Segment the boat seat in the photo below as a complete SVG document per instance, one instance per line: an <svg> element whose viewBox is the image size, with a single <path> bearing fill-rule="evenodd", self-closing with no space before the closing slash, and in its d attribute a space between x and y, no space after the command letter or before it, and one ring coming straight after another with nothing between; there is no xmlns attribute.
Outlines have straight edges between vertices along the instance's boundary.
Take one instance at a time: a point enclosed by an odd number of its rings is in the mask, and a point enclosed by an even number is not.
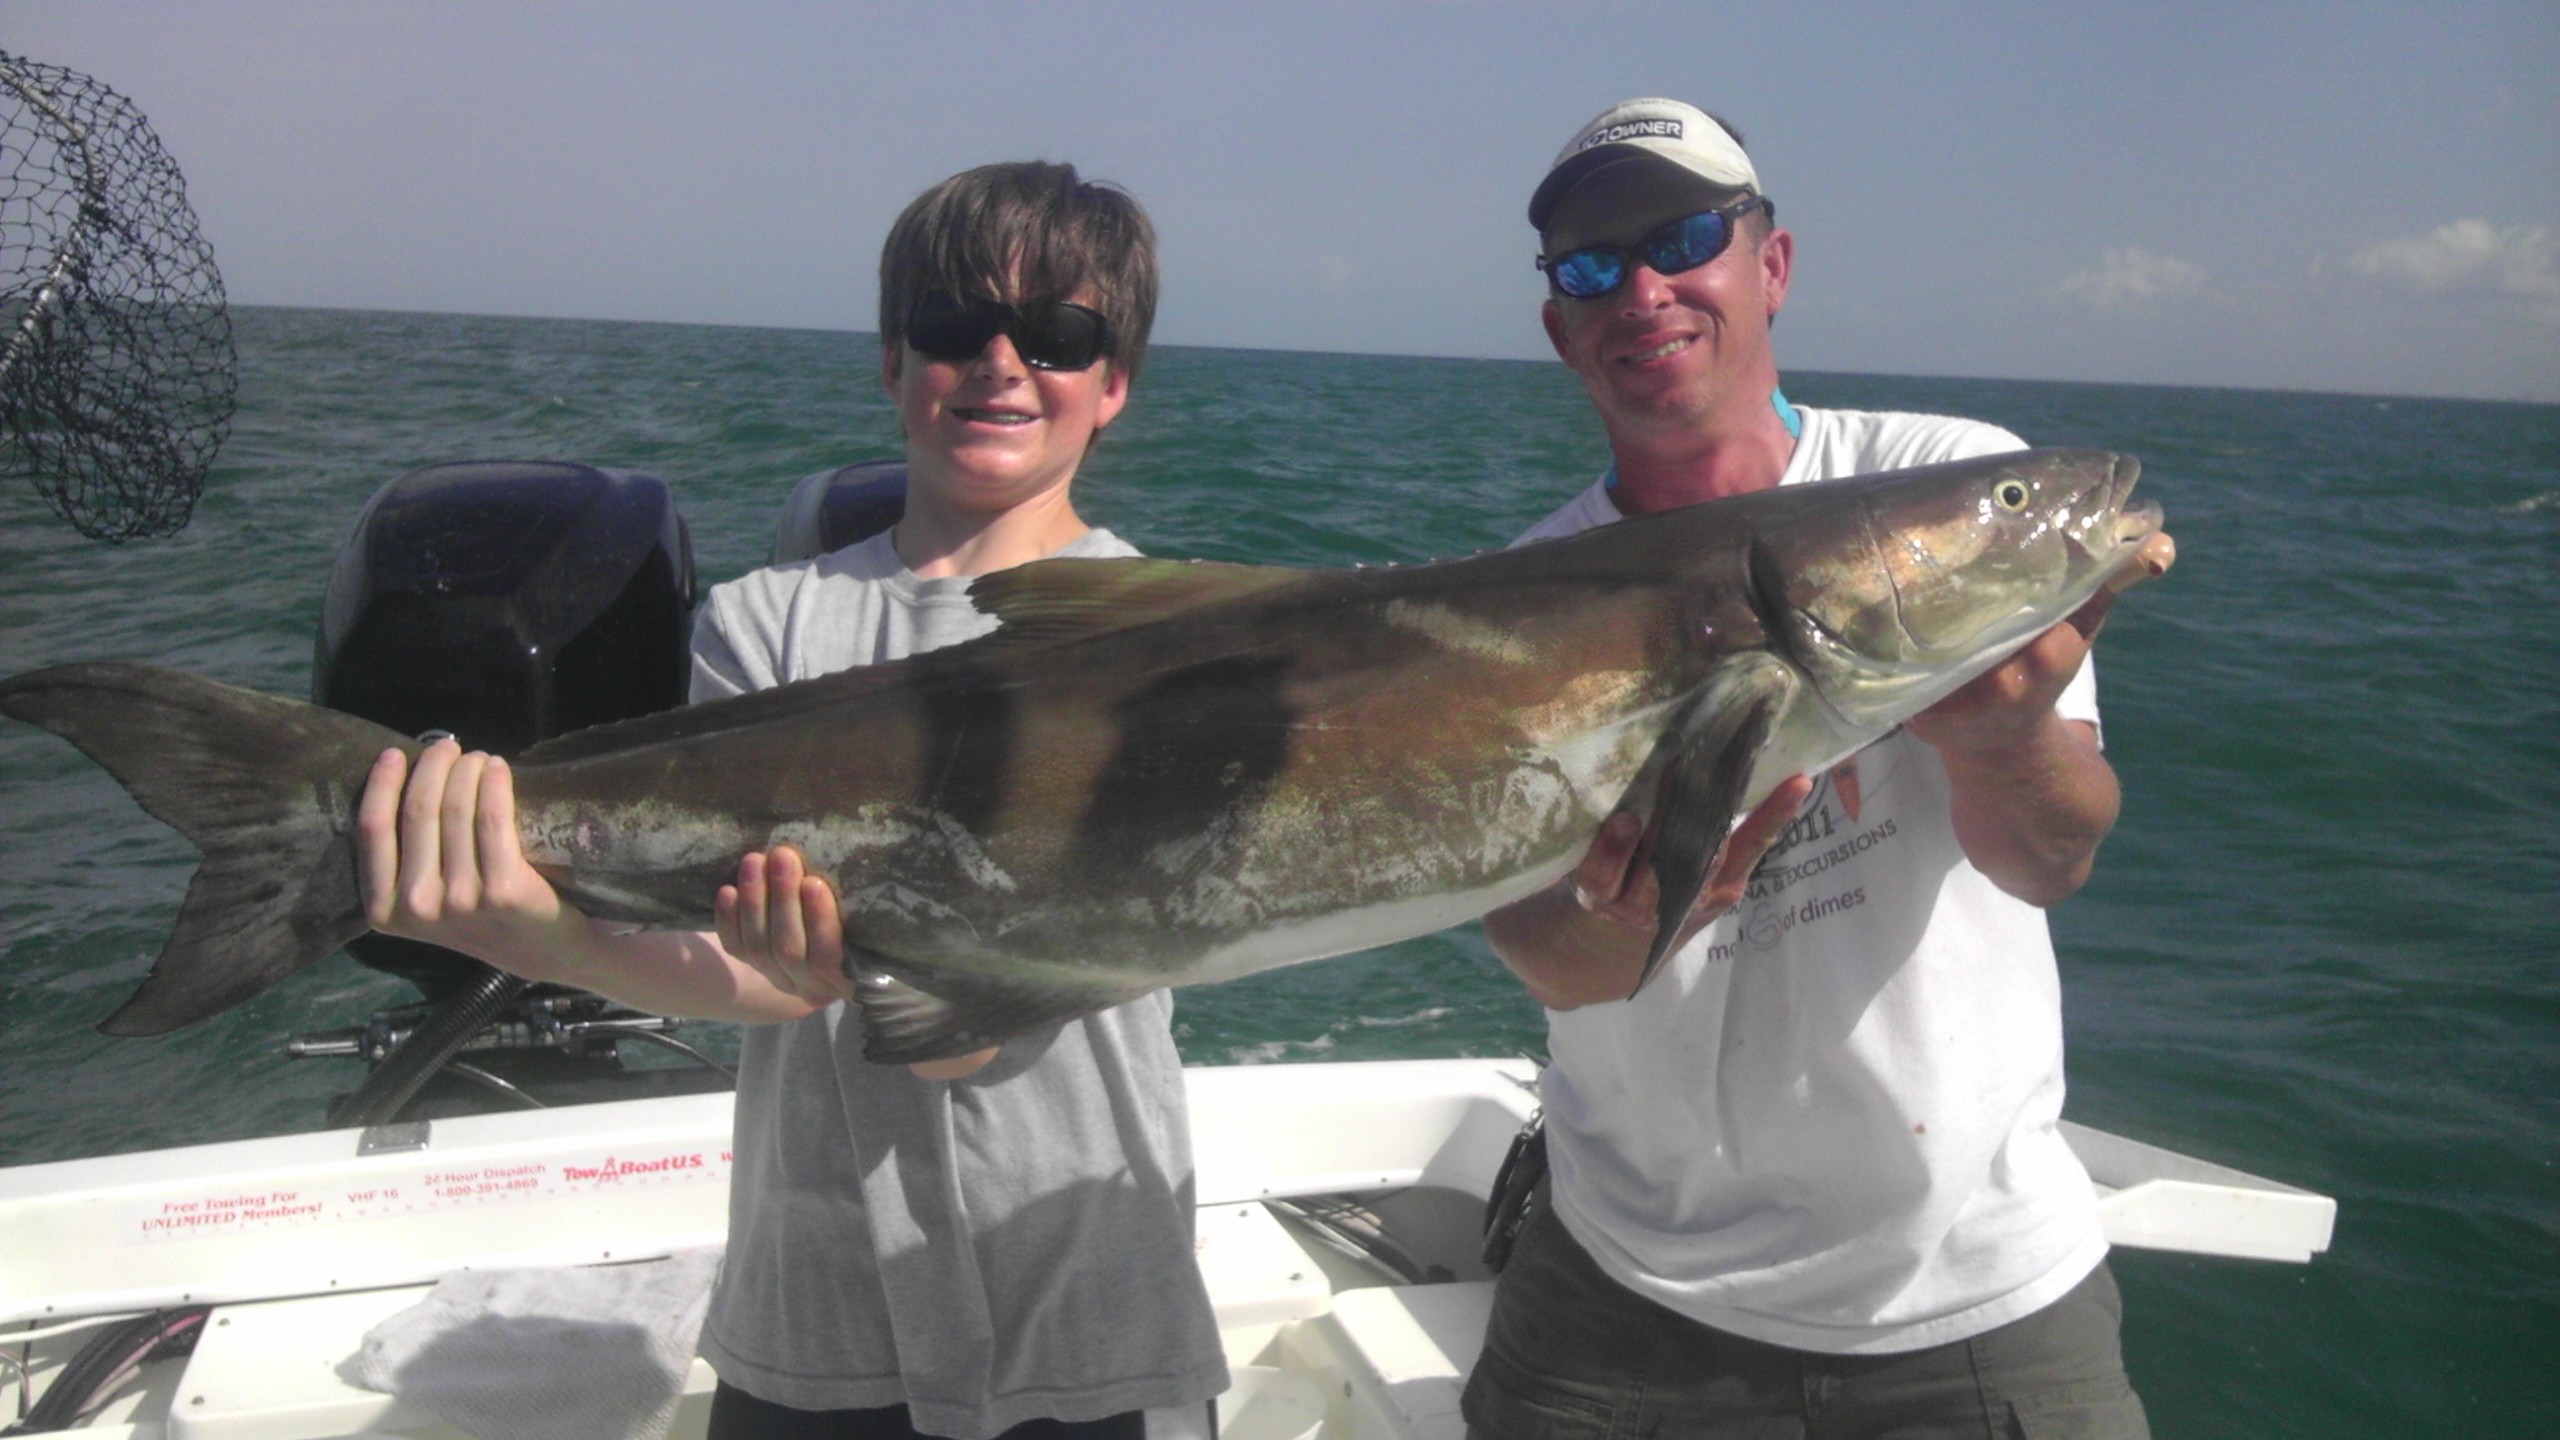
<svg viewBox="0 0 2560 1440"><path fill-rule="evenodd" d="M1490 1280L1348 1290L1336 1296L1329 1314L1318 1325L1334 1330L1327 1358L1398 1440L1462 1440L1466 1427L1460 1412L1460 1394L1480 1350L1492 1303L1494 1283Z"/></svg>

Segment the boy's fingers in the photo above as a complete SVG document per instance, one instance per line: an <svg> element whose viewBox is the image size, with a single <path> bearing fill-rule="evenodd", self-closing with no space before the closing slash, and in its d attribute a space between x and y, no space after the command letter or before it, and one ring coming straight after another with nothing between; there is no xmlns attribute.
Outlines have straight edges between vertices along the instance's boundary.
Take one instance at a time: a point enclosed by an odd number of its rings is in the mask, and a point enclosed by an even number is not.
<svg viewBox="0 0 2560 1440"><path fill-rule="evenodd" d="M743 956L743 942L739 930L740 891L735 884L722 886L715 894L715 933L722 949L733 956Z"/></svg>
<svg viewBox="0 0 2560 1440"><path fill-rule="evenodd" d="M778 846L769 854L767 872L768 907L772 948L776 958L798 969L807 957L807 938L803 918L800 890L804 876L803 867L797 852L786 846Z"/></svg>
<svg viewBox="0 0 2560 1440"><path fill-rule="evenodd" d="M368 922L378 928L391 922L398 879L399 851L399 811L409 767L406 753L396 748L387 748L376 760L359 803L357 817L362 895Z"/></svg>
<svg viewBox="0 0 2560 1440"><path fill-rule="evenodd" d="M741 859L737 879L736 921L738 946L733 948L743 957L751 955L761 958L769 954L768 889L766 881L766 857L760 852L753 852Z"/></svg>
<svg viewBox="0 0 2560 1440"><path fill-rule="evenodd" d="M449 905L466 910L476 907L483 888L476 840L479 821L481 783L489 757L483 752L470 752L457 759L447 782L439 816L439 836L443 851L441 865Z"/></svg>
<svg viewBox="0 0 2560 1440"><path fill-rule="evenodd" d="M398 886L400 905L424 918L433 918L438 911L442 884L442 844L439 832L444 791L453 765L461 752L454 742L444 739L424 749L416 759L400 804L398 828L399 845Z"/></svg>
<svg viewBox="0 0 2560 1440"><path fill-rule="evenodd" d="M832 886L823 877L809 876L800 881L801 908L807 920L807 952L812 980L835 999L851 998L852 986L844 965L844 940L840 906Z"/></svg>
<svg viewBox="0 0 2560 1440"><path fill-rule="evenodd" d="M475 844L482 866L491 868L492 877L512 878L522 867L521 841L517 829L511 768L503 757L489 756L480 783L475 829Z"/></svg>

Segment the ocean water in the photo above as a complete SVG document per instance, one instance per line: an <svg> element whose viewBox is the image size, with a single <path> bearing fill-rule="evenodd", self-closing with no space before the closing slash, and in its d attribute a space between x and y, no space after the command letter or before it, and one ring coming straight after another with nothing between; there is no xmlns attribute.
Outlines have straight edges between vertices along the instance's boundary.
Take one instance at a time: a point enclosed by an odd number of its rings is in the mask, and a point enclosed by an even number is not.
<svg viewBox="0 0 2560 1440"><path fill-rule="evenodd" d="M1948 411L2000 422L2039 443L2097 444L2138 454L2182 548L2175 573L2126 597L2100 647L2109 741L2128 801L2091 885L2052 915L2064 963L2074 1118L2336 1196L2342 1208L2332 1251L2303 1267L2119 1252L2129 1361L2162 1436L2378 1437L2560 1434L2560 530L2560 408L2404 399L1802 373L1787 380L1798 403ZM466 458L571 458L659 473L677 488L706 585L761 563L782 493L802 473L897 450L867 335L345 312L240 310L240 414L191 527L171 540L112 548L81 541L16 480L0 493L0 675L72 658L142 658L285 694L305 693L322 582L362 500L419 465ZM1578 388L1555 365L1162 348L1080 484L1086 514L1156 553L1320 566L1447 557L1497 545L1589 480L1603 449ZM339 959L317 966L207 1025L150 1042L94 1034L156 955L195 857L66 745L0 721L0 1164L315 1128L348 1063L283 1059L283 1038L357 1020L403 987ZM1541 1018L1469 929L1182 995L1179 1040L1194 1064L1507 1054L1540 1048Z"/></svg>

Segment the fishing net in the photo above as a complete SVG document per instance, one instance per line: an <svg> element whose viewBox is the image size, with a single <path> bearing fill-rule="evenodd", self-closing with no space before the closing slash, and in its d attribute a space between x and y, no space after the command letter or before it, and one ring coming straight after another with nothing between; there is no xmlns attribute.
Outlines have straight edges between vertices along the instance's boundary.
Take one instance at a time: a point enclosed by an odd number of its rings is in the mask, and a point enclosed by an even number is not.
<svg viewBox="0 0 2560 1440"><path fill-rule="evenodd" d="M54 510L86 536L112 541L171 534L186 524L234 410L234 349L220 276L186 199L182 176L131 102L86 75L0 52L0 469L25 473Z"/></svg>

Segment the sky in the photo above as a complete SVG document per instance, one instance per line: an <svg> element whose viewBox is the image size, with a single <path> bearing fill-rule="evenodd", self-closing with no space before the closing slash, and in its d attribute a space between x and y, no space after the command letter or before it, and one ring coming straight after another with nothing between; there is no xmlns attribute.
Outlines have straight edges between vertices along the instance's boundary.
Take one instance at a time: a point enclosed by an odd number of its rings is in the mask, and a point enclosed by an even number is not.
<svg viewBox="0 0 2560 1440"><path fill-rule="evenodd" d="M2528 3L1831 4L1680 0L1274 0L1270 3L605 3L601 0L0 0L0 50L88 73L136 102L177 164L234 302L873 330L878 244L905 201L944 175L993 159L1052 158L1128 187L1156 220L1165 274L1158 344L1545 359L1526 197L1571 132L1617 99L1668 94L1735 121L1796 244L1795 284L1777 334L1782 368L2560 401L2560 4Z"/></svg>

